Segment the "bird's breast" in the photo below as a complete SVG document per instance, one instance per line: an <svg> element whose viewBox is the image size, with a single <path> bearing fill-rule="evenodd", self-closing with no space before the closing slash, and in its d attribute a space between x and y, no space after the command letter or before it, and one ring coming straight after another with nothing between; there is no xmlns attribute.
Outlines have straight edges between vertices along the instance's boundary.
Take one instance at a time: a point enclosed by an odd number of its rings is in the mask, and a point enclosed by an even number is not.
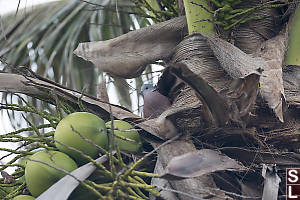
<svg viewBox="0 0 300 200"><path fill-rule="evenodd" d="M171 106L169 99L165 96L161 94L157 91L152 91L154 92L149 92L144 95L144 102L143 113L145 118L155 118L157 117L169 107Z"/></svg>

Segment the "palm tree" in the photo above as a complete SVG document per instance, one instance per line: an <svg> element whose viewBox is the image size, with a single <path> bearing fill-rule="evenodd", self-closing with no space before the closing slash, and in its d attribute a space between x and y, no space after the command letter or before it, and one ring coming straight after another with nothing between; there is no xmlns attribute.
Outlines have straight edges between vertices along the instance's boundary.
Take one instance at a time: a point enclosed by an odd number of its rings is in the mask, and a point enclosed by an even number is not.
<svg viewBox="0 0 300 200"><path fill-rule="evenodd" d="M298 155L298 145L299 119L297 115L299 104L299 69L295 66L298 59L290 55L293 50L293 30L289 42L289 50L284 63L284 56L287 48L288 38L287 30L291 27L291 23L297 24L297 18L292 22L296 1L263 1L259 0L247 1L212 0L176 1L134 0L136 1L62 1L41 6L27 17L18 19L11 25L4 25L6 31L2 34L0 55L7 64L7 71L23 75L2 74L2 82L10 86L0 87L3 91L24 93L35 98L28 99L25 107L8 104L1 107L12 110L23 110L41 115L51 123L45 127L50 127L61 119L52 119L50 114L55 114L60 101L65 101L72 109L64 109L65 113L82 109L95 113L105 119L112 117L129 121L139 127L145 135L145 140L156 148L158 154L155 173L163 174L164 179L153 179L152 183L162 190L161 195L167 199L195 199L213 198L252 199L257 198L274 199L285 194L284 185L279 187L279 177L284 180L286 166L299 166ZM157 86L159 91L171 100L172 106L156 119L143 119L129 111L132 107L127 78L134 78L135 88L139 89L145 79L141 75L151 73L150 66L143 73L145 66L159 61L165 67ZM107 99L95 99L97 83L104 79L103 71L114 77L113 81L117 89L122 107L107 104ZM21 65L29 66L35 73L30 72L27 68L13 67ZM43 78L48 78L67 87L64 88ZM37 102L36 97L57 107ZM31 125L31 131L40 128L41 124ZM37 111L45 108L49 110L49 115ZM170 124L176 131L170 132L166 124ZM275 180L273 186L267 187L272 177ZM73 50L77 47L75 54L86 60L81 59L73 55ZM44 95L54 94L52 100ZM10 83L11 76L16 79ZM9 85L18 84L18 88ZM23 84L28 79L29 85Z"/></svg>

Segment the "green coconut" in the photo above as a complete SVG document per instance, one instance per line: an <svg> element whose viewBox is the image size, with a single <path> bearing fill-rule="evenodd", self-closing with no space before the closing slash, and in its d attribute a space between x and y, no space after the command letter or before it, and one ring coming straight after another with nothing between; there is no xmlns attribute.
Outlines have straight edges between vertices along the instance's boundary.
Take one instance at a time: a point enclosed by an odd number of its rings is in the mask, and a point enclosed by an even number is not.
<svg viewBox="0 0 300 200"><path fill-rule="evenodd" d="M76 169L77 165L74 160L64 153L57 151L39 151L31 156L26 165L25 170L25 179L27 187L31 194L35 197L37 197L59 180L67 174L63 172L56 169L61 169L70 172ZM42 162L36 162L40 160Z"/></svg>
<svg viewBox="0 0 300 200"><path fill-rule="evenodd" d="M27 195L19 195L15 197L14 196L13 200L34 200L35 198L31 196Z"/></svg>
<svg viewBox="0 0 300 200"><path fill-rule="evenodd" d="M132 125L127 122L120 120L114 120L114 133L116 136L116 143L120 150L132 152L138 152L141 148L141 140L139 134L136 130L132 130L135 128ZM107 128L110 129L111 129L111 121L110 121L106 123ZM118 138L121 137L125 138L126 139Z"/></svg>
<svg viewBox="0 0 300 200"><path fill-rule="evenodd" d="M97 158L99 153L99 149L94 145L90 143L84 139L85 138L100 146L106 149L107 145L107 132L106 128L105 123L102 119L95 115L91 113L85 112L76 112L69 115L60 121L56 128L54 139L57 140L56 145L59 150L69 155L77 161L80 165L84 164L89 161L79 153L73 150L66 147L65 145L72 147L95 159ZM63 145L59 144L58 142L65 144ZM71 125L74 129L72 131Z"/></svg>

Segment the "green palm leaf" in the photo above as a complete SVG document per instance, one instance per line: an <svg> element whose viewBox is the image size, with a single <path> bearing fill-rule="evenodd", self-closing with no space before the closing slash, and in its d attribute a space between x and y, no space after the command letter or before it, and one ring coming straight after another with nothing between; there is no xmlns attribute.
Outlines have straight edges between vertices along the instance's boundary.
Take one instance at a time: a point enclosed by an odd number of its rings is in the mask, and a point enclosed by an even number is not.
<svg viewBox="0 0 300 200"><path fill-rule="evenodd" d="M72 52L80 42L104 40L110 39L118 36L136 28L136 23L141 27L150 24L142 12L140 17L137 10L133 3L128 0L118 1L113 0L91 1L77 1L63 0L55 2L43 4L34 8L28 15L23 15L12 13L1 18L4 30L0 37L0 56L8 63L15 66L22 65L28 66L40 75L49 78L70 88L86 92L96 96L98 79L103 79L102 72L94 67L91 63L75 56ZM130 90L125 80L117 79L115 83L116 90L118 94L120 104L131 109ZM32 99L31 103L38 106ZM47 106L51 111L54 108ZM11 102L7 97L6 102Z"/></svg>

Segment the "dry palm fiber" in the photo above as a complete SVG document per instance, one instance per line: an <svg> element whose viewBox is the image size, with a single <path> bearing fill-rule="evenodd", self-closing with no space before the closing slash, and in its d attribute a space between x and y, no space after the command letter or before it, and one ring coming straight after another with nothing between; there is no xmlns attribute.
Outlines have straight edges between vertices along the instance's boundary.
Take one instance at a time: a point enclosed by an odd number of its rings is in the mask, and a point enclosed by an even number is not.
<svg viewBox="0 0 300 200"><path fill-rule="evenodd" d="M228 83L232 80L220 66L218 60L216 59L205 38L198 35L193 35L185 38L175 49L174 54L172 58L172 63L183 63L187 65L191 71L200 76L212 86L216 91L220 91L224 89ZM192 109L187 109L187 112L182 112L180 117L176 117L176 124L180 126L179 129L189 133L188 134L198 133L203 127L204 124L201 114L202 113L201 102L190 87L186 86L181 86L180 91L172 100L173 101L172 108L183 107L189 107ZM168 96L174 96L172 94Z"/></svg>
<svg viewBox="0 0 300 200"><path fill-rule="evenodd" d="M279 18L279 14L276 8L265 8L267 9L258 10L248 17L264 17L264 19L258 20L251 20L243 24L238 25L233 32L233 38L235 42L234 44L246 53L253 53L256 49L262 42L271 38L275 36L278 32L278 26L277 22ZM260 1L262 0L253 0L249 1L247 0L243 0L241 4L238 5L236 9L245 9L259 6L266 5L266 0Z"/></svg>

